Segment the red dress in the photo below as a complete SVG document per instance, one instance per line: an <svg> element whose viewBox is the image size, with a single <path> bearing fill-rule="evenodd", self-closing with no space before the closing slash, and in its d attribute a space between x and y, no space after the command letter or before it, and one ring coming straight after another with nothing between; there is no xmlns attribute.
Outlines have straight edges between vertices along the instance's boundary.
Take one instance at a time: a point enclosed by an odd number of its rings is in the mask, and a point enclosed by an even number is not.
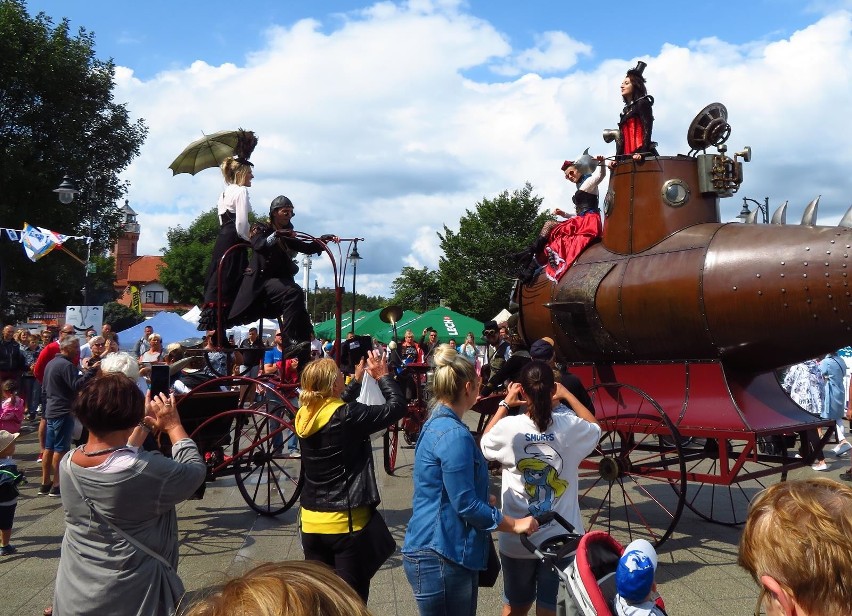
<svg viewBox="0 0 852 616"><path fill-rule="evenodd" d="M547 278L557 283L567 270L590 243L601 235L602 229L600 214L594 210L587 213L570 218L553 226L550 230L548 236L548 241L544 249L536 255L538 262L544 265Z"/></svg>

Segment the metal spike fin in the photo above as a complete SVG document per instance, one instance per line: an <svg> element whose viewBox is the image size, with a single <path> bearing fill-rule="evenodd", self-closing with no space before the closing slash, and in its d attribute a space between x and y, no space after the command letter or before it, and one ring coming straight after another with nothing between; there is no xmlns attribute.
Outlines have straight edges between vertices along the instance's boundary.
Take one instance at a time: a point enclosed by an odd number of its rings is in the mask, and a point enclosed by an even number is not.
<svg viewBox="0 0 852 616"><path fill-rule="evenodd" d="M780 206L779 206L773 214L771 220L771 224L775 224L786 225L786 215L788 202L786 201Z"/></svg>
<svg viewBox="0 0 852 616"><path fill-rule="evenodd" d="M818 196L807 205L800 224L803 225L812 226L816 225L817 219L818 203L819 205L820 196Z"/></svg>
<svg viewBox="0 0 852 616"><path fill-rule="evenodd" d="M838 224L838 226L848 228L852 228L852 206L846 211L846 212Z"/></svg>

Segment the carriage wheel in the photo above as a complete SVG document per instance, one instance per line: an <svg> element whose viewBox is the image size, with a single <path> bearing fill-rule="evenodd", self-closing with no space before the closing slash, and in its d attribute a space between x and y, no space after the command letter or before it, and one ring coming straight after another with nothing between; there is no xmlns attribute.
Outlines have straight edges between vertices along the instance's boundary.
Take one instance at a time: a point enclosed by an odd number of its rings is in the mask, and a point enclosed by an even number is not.
<svg viewBox="0 0 852 616"><path fill-rule="evenodd" d="M409 402L406 415L402 419L399 424L403 433L403 437L407 445L412 446L416 445L421 430L427 419L427 410L426 403L423 399L419 398Z"/></svg>
<svg viewBox="0 0 852 616"><path fill-rule="evenodd" d="M275 516L287 511L297 500L302 488L304 480L300 455L298 451L298 441L291 422L295 412L292 405L277 392L267 389L263 400L254 402L235 422L233 445L233 468L237 486L249 506L262 515Z"/></svg>
<svg viewBox="0 0 852 616"><path fill-rule="evenodd" d="M398 450L398 442L400 429L400 423L398 422L388 426L383 437L383 456L385 472L389 475L393 475L395 470Z"/></svg>
<svg viewBox="0 0 852 616"><path fill-rule="evenodd" d="M686 470L681 445L682 440L676 428L662 409L652 398L639 389L625 384L602 384L592 387L589 391L602 432L598 448L580 465L578 493L581 510L588 515L588 530L604 530L624 545L637 538L643 538L658 546L671 535L683 511L686 482Z"/></svg>
<svg viewBox="0 0 852 616"><path fill-rule="evenodd" d="M738 526L745 522L749 504L756 494L778 480L778 468L781 467L780 481L786 480L787 472L784 466L788 461L786 449L782 448L778 455L758 455L756 460L746 460L737 473L737 477L748 477L749 475L766 473L766 476L743 479L724 483L701 483L694 481L686 488L685 505L700 517L708 521L728 526ZM725 469L719 454L719 446L727 448L728 468L738 459L744 448L751 448L749 441L737 441L718 439L707 439L706 442L695 442L684 448L687 472L696 476L721 477Z"/></svg>

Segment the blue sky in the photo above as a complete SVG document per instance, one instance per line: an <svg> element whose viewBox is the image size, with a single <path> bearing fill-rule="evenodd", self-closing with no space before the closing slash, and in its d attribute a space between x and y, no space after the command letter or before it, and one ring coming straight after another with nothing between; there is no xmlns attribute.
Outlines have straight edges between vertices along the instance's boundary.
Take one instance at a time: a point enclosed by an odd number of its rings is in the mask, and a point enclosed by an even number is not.
<svg viewBox="0 0 852 616"><path fill-rule="evenodd" d="M115 58L116 63L133 68L139 78L149 78L160 71L185 66L200 58L213 65L239 61L260 45L270 24L287 24L306 18L319 20L327 33L342 24L342 15L368 7L368 2L345 0L260 0L244 5L219 0L197 1L150 0L146 2L117 2L113 0L29 0L30 13L44 11L56 21L66 16L74 27L83 26L96 34L98 56ZM733 45L783 37L812 22L826 5L795 0L752 0L726 3L676 0L663 0L644 2L556 2L552 0L474 0L465 3L470 14L486 20L508 37L514 47L531 47L540 33L560 29L597 50L577 63L579 69L590 68L603 57L629 57L657 51L665 43L685 45L694 40L717 35ZM609 13L623 9L622 15Z"/></svg>
<svg viewBox="0 0 852 616"><path fill-rule="evenodd" d="M731 151L749 144L755 152L740 193L721 202L722 220L732 220L742 205L741 197L769 198L772 209L789 199L788 221L796 222L808 201L820 194L820 223L835 224L852 202L852 151L845 129L852 92L852 1L751 0L734 3L673 1L572 3L546 1L414 0L377 3L349 1L164 2L129 3L100 0L44 0L27 2L30 12L44 11L57 21L63 17L95 33L98 56L116 61L116 98L147 123L151 131L139 157L123 175L131 184L129 199L142 224L141 251L154 255L164 244L167 227L187 223L214 204L222 182L216 170L173 177L167 166L184 145L205 133L242 126L260 134L251 199L255 210L263 213L274 196L285 193L297 205L296 227L309 232L365 237L358 272L358 291L388 295L390 283L404 265L436 267L440 253L437 231L457 225L460 217L482 199L532 183L547 209L569 206L572 190L559 171L560 162L589 148L610 157L614 148L601 140L602 129L615 127L621 106L618 84L637 58L646 60L649 92L656 98L654 134L663 155L686 154L685 131L695 113L713 100L727 105L732 126ZM328 264L319 263L313 271L321 286L330 284Z"/></svg>

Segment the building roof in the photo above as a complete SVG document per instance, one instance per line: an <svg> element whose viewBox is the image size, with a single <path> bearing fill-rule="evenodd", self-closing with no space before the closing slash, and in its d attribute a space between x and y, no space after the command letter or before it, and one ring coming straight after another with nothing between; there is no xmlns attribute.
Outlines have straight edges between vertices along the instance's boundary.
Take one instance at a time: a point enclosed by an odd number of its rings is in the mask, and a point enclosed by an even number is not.
<svg viewBox="0 0 852 616"><path fill-rule="evenodd" d="M138 258L131 262L128 268L127 282L141 284L158 281L159 279L159 268L166 266L163 260L160 256L152 255L146 255Z"/></svg>

